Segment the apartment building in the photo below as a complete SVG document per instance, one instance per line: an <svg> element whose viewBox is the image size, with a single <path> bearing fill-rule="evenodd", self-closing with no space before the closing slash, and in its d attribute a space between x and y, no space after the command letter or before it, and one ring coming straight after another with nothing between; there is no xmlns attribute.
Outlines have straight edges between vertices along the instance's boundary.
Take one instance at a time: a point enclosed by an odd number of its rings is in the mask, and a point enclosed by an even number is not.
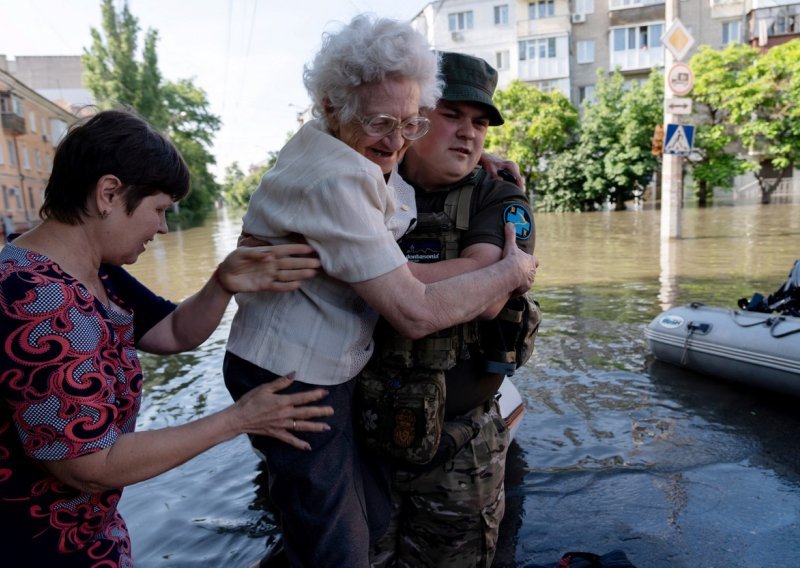
<svg viewBox="0 0 800 568"><path fill-rule="evenodd" d="M664 67L664 48L660 41L665 29L666 1L673 2L679 19L697 42L687 58L703 43L718 49L731 42L746 42L764 49L800 36L800 0L439 0L426 5L411 22L424 35L435 49L462 52L481 57L496 67L499 73L499 89L518 78L545 90L559 90L576 104L592 96L598 69L608 71L617 68L630 80L645 80L653 67Z"/></svg>
<svg viewBox="0 0 800 568"><path fill-rule="evenodd" d="M15 226L19 229L27 228L38 220L38 212L43 200L44 190L51 171L55 147L71 123L75 120L75 116L40 94L8 72L5 57L0 56L0 117L2 125L0 132L0 217L11 215Z"/></svg>

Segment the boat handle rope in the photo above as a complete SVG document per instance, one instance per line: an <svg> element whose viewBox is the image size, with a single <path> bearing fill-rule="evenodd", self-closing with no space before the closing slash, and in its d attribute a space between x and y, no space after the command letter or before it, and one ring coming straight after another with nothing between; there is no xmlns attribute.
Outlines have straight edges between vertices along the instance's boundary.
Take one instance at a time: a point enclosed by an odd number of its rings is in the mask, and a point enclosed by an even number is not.
<svg viewBox="0 0 800 568"><path fill-rule="evenodd" d="M774 338L782 338L796 333L800 333L800 327L780 333L776 333L776 328L781 322L786 322L786 318L783 316L770 317L764 320L758 321L748 324L744 324L736 320L736 316L741 313L732 309L732 320L739 326L745 328L761 325L768 326L770 329L770 335Z"/></svg>
<svg viewBox="0 0 800 568"><path fill-rule="evenodd" d="M772 320L770 327L770 333L773 338L782 338L791 335L795 333L800 333L800 327L795 328L781 333L776 333L776 328L779 323L786 321L784 317L769 318Z"/></svg>
<svg viewBox="0 0 800 568"><path fill-rule="evenodd" d="M688 348L690 339L694 332L699 330L704 333L707 333L711 327L710 324L702 323L698 324L694 322L690 322L687 326L687 334L685 340L681 357L681 365L685 366L687 362Z"/></svg>

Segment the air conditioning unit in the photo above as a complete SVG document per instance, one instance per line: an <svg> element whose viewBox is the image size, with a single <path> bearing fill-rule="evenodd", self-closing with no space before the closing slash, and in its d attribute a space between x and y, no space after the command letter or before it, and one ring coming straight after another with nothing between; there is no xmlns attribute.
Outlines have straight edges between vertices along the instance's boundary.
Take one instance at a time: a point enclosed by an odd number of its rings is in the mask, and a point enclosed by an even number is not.
<svg viewBox="0 0 800 568"><path fill-rule="evenodd" d="M463 41L464 37L462 33L458 31L455 31L451 32L451 39L456 42Z"/></svg>
<svg viewBox="0 0 800 568"><path fill-rule="evenodd" d="M586 22L586 14L584 13L573 13L571 16L571 21L573 24L577 24Z"/></svg>

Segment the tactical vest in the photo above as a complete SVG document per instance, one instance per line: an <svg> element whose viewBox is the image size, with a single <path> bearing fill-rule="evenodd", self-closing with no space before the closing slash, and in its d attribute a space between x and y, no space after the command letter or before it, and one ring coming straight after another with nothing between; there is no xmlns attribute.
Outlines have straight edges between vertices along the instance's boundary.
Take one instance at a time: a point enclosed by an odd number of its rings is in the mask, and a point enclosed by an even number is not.
<svg viewBox="0 0 800 568"><path fill-rule="evenodd" d="M458 361L469 357L468 345L478 343L478 324L472 321L439 331L417 340L412 340L401 336L382 317L374 333L375 351L369 366L387 366L391 368L422 368L436 370L447 370L453 367ZM401 240L402 247L410 261L423 262L433 262L458 258L460 253L460 238L469 226L470 206L474 188L485 179L485 171L481 169L467 183L456 189L450 190L446 197L443 211L432 213L418 213L417 224L413 232Z"/></svg>

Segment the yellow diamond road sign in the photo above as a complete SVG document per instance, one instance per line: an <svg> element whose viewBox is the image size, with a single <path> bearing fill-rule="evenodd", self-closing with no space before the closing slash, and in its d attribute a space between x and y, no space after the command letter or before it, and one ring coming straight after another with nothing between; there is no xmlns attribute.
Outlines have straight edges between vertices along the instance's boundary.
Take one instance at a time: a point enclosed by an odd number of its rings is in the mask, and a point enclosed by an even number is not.
<svg viewBox="0 0 800 568"><path fill-rule="evenodd" d="M662 43L670 52L677 61L681 61L695 43L694 39L679 19L675 19L666 31L661 38Z"/></svg>

